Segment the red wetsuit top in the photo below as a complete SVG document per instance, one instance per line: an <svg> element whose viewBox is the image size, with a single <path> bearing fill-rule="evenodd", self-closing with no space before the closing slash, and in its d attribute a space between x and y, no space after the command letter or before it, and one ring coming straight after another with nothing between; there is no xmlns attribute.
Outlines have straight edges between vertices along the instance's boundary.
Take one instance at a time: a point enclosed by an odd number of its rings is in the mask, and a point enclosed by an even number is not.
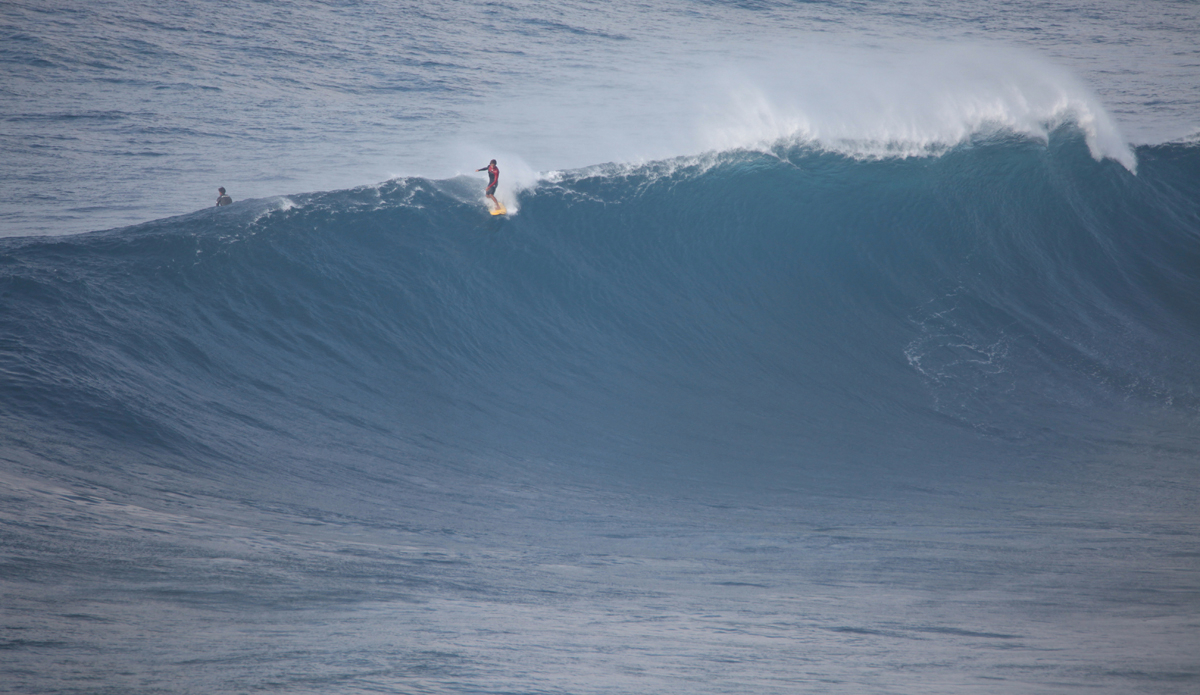
<svg viewBox="0 0 1200 695"><path fill-rule="evenodd" d="M498 183L499 171L498 166L490 163L486 168L482 168L476 171L487 171L489 175L489 182L486 193L493 193Z"/></svg>

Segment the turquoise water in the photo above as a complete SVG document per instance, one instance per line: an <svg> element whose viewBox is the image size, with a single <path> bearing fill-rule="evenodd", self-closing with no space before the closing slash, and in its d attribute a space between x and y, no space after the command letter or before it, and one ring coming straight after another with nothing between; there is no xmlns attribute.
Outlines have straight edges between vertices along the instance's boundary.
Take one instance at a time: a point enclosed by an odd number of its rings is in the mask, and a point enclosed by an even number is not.
<svg viewBox="0 0 1200 695"><path fill-rule="evenodd" d="M851 148L918 148L956 143L980 128L999 126L1044 133L1046 123L1081 116L1100 131L1109 152L1129 143L1160 144L1194 136L1200 99L1195 41L1200 15L1193 2L1118 3L746 2L558 3L553 7L521 2L300 2L224 4L122 0L98 5L66 2L8 2L0 10L2 85L0 235L95 231L180 214L213 204L221 185L237 200L373 185L396 176L453 177L500 158L507 182L533 185L540 174L610 162L640 162L762 144L783 136Z"/></svg>
<svg viewBox="0 0 1200 695"><path fill-rule="evenodd" d="M825 693L1176 693L1196 688L1200 563L1197 556L1200 149L1188 138L1197 84L1187 78L1194 5L1165 3L1139 16L1097 6L968 11L961 6L671 3L630 6L280 4L151 6L121 1L104 9L6 5L5 184L25 198L0 210L0 644L2 681L14 692ZM507 217L487 215L479 166L497 157ZM217 184L230 189L235 205L210 208Z"/></svg>

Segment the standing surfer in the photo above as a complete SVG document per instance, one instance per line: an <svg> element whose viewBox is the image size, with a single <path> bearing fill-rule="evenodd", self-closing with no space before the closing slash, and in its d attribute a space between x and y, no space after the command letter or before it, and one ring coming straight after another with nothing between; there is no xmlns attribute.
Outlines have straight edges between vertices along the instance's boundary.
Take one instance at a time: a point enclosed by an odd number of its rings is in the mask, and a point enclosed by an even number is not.
<svg viewBox="0 0 1200 695"><path fill-rule="evenodd" d="M489 182L485 192L486 197L494 203L497 210L503 207L495 197L494 194L498 183L499 171L496 160L492 159L487 167L475 170L478 171L487 171L489 176Z"/></svg>

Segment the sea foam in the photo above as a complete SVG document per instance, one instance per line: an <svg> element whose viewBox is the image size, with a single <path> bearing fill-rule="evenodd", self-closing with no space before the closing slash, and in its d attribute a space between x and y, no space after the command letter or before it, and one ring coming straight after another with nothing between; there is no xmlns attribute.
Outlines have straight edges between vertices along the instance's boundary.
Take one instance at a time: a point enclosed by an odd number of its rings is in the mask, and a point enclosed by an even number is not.
<svg viewBox="0 0 1200 695"><path fill-rule="evenodd" d="M937 154L981 136L1007 133L1046 141L1052 129L1068 123L1080 127L1094 159L1114 159L1133 172L1138 164L1133 150L1097 97L1068 71L1026 51L988 46L927 46L917 51L804 49L773 57L771 65L749 63L721 72L719 96L706 104L696 129L698 146L703 149L764 149L783 141L807 143L852 156L870 158Z"/></svg>

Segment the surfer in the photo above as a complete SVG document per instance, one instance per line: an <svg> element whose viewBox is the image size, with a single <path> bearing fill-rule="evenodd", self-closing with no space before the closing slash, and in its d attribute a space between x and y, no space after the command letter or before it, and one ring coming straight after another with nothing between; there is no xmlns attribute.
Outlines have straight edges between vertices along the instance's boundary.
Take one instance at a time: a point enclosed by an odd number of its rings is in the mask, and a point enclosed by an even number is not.
<svg viewBox="0 0 1200 695"><path fill-rule="evenodd" d="M487 171L489 176L489 181L485 193L486 197L491 200L498 210L502 207L495 197L494 194L498 183L499 171L496 160L492 159L487 167L475 170L478 171Z"/></svg>
<svg viewBox="0 0 1200 695"><path fill-rule="evenodd" d="M231 197L227 195L224 187L219 187L218 190L219 195L216 202L216 206L222 206L231 205L233 201Z"/></svg>

